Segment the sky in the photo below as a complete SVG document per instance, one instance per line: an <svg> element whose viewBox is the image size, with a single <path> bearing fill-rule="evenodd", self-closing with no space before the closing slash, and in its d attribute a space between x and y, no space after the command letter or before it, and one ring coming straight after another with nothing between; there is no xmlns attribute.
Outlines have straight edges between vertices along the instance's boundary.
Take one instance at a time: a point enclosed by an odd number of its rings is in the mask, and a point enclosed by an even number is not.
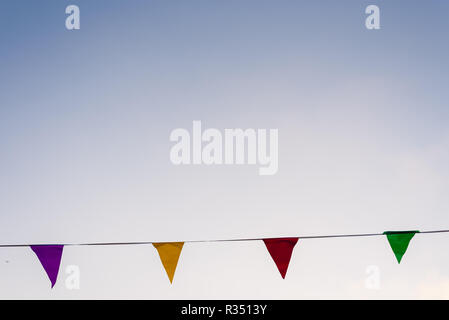
<svg viewBox="0 0 449 320"><path fill-rule="evenodd" d="M325 234L382 232L386 230L449 230L449 89L448 2L444 1L337 1L326 0L168 1L139 0L49 1L0 0L0 244L24 244L193 240L276 237ZM33 252L28 248L0 248L0 299L406 299L449 298L449 259L447 234L416 235L402 262L398 265L385 237L303 240L297 243L285 281L281 277L262 242L189 243L185 244L172 286L168 280L155 249L150 245L65 248L58 281L53 289ZM201 120L204 128L274 128L279 130L279 172L273 176L260 176L255 165L174 166L170 160L170 132L178 127L192 131L192 121ZM72 4L80 7L81 30L65 29L65 7ZM365 8L373 3L380 7L380 30L367 30ZM69 290L65 284L68 266L80 267L80 290ZM374 267L378 272L379 288L373 290L365 285Z"/></svg>

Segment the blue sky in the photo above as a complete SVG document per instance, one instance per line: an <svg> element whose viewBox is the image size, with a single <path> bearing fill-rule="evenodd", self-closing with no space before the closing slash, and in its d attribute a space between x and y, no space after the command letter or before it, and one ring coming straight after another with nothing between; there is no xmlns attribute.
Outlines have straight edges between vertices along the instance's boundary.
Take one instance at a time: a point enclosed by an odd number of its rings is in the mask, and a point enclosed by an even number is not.
<svg viewBox="0 0 449 320"><path fill-rule="evenodd" d="M178 241L182 240L286 236L329 233L379 232L389 229L439 229L448 227L449 93L448 2L432 1L424 6L421 1L225 1L1 1L0 10L0 243L37 243L123 241ZM65 251L59 284L50 292L47 280L30 249L0 249L0 298L29 298L215 298L386 298L449 297L449 266L445 235L416 236L402 264L398 267L385 239L299 241L286 281L281 280L262 243L185 245L173 286L169 285L153 247L69 248ZM177 127L191 130L192 120L201 120L206 128L279 128L279 172L276 176L260 177L255 166L173 166L169 160L170 132ZM64 287L64 269L68 264L81 266L81 290L69 291ZM65 30L65 6L76 3L81 9L81 30ZM365 6L377 3L381 11L381 30L365 29ZM381 271L381 289L375 291L364 288L367 266L376 265Z"/></svg>

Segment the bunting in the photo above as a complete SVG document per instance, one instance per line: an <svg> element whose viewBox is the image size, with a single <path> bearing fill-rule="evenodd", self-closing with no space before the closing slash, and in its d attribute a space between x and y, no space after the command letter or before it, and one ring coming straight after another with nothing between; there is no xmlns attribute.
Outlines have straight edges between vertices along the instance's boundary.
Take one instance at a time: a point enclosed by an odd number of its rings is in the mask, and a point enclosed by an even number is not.
<svg viewBox="0 0 449 320"><path fill-rule="evenodd" d="M51 288L53 288L56 283L59 271L61 259L63 251L63 245L34 245L30 246L33 251L37 256L49 278L51 282Z"/></svg>
<svg viewBox="0 0 449 320"><path fill-rule="evenodd" d="M178 262L184 243L185 242L171 242L169 243L153 243L153 245L157 250L171 284L172 283Z"/></svg>
<svg viewBox="0 0 449 320"><path fill-rule="evenodd" d="M385 234L399 264L401 261L408 247L411 240L418 231L385 231L384 234Z"/></svg>
<svg viewBox="0 0 449 320"><path fill-rule="evenodd" d="M284 280L286 275L289 264L291 258L292 252L299 238L272 238L270 239L263 239L264 242L282 277Z"/></svg>
<svg viewBox="0 0 449 320"><path fill-rule="evenodd" d="M449 230L415 231L387 231L380 233L347 234L304 236L295 237L273 238L234 239L214 240L201 240L178 242L120 242L98 243L88 243L49 245L43 244L39 245L19 244L0 244L0 248L13 247L30 247L38 258L51 283L51 289L55 286L57 280L63 252L65 246L102 246L125 245L152 244L157 251L170 283L173 283L174 276L183 247L186 242L196 243L203 242L249 241L263 241L282 278L285 279L291 259L293 251L299 239L320 239L329 238L386 236L386 237L399 265L409 246L411 240L417 233L424 234L449 233Z"/></svg>

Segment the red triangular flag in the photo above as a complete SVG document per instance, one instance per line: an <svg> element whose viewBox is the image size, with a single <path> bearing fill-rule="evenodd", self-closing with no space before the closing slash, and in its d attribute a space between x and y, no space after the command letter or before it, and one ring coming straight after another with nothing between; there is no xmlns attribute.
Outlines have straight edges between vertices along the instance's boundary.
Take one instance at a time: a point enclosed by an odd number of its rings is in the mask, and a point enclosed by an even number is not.
<svg viewBox="0 0 449 320"><path fill-rule="evenodd" d="M288 268L292 253L293 249L298 241L298 238L273 238L271 239L263 239L264 242L279 271L281 275L284 280Z"/></svg>

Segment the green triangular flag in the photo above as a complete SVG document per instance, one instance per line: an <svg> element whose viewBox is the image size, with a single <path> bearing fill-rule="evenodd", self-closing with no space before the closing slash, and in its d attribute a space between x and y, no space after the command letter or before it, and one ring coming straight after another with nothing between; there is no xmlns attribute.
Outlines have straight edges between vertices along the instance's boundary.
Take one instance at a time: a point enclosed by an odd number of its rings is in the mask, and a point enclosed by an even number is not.
<svg viewBox="0 0 449 320"><path fill-rule="evenodd" d="M399 263L401 262L402 258L406 251L408 247L409 243L416 233L419 233L419 231L385 231L384 234L386 235L390 245L395 255L398 262Z"/></svg>

